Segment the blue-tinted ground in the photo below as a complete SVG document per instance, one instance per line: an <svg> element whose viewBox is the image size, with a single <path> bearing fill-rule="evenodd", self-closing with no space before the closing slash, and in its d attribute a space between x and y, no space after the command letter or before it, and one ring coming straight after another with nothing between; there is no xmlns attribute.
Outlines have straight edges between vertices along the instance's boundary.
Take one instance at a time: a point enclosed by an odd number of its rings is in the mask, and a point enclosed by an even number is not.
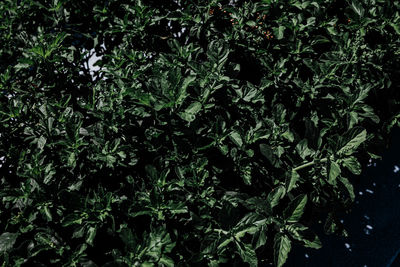
<svg viewBox="0 0 400 267"><path fill-rule="evenodd" d="M400 267L400 155L400 130L396 129L393 134L391 146L383 155L383 160L376 163L366 169L359 182L355 185L356 201L351 213L343 216L343 222L349 234L348 238L333 236L325 236L320 229L316 230L323 243L323 248L316 250L296 247L291 253L285 267L300 267L304 266L327 267L355 267L359 266L376 267Z"/></svg>

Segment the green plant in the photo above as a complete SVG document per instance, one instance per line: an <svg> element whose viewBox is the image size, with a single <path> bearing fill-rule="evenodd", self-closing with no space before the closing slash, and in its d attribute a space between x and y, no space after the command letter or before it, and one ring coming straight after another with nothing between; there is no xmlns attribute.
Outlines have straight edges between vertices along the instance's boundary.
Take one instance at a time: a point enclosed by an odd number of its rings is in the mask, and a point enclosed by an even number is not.
<svg viewBox="0 0 400 267"><path fill-rule="evenodd" d="M284 264L294 243L318 249L322 244L312 230L319 218L325 219L326 233L347 234L335 214L350 210L354 198L352 174L359 175L370 157L377 158L391 129L399 124L399 4L381 0L346 1L233 1L136 1L120 0L79 1L5 0L0 5L0 154L1 158L0 258L4 266L182 266L192 265L229 266ZM86 67L92 48L102 58L95 63L101 69L91 74Z"/></svg>

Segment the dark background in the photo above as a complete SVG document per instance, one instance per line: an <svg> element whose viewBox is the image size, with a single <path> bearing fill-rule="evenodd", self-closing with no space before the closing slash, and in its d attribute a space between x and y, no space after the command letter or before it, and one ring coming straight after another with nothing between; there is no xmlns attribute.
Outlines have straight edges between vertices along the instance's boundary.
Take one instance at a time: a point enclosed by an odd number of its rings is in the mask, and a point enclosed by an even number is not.
<svg viewBox="0 0 400 267"><path fill-rule="evenodd" d="M285 266L289 267L296 266L317 266L350 267L362 266L373 267L400 266L400 160L399 156L400 146L400 129L395 129L392 134L390 146L382 156L382 160L377 161L365 169L354 186L356 196L354 205L350 214L343 214L343 223L348 231L349 237L328 236L322 232L322 223L314 229L319 235L324 247L318 250L304 248L299 246L293 249Z"/></svg>

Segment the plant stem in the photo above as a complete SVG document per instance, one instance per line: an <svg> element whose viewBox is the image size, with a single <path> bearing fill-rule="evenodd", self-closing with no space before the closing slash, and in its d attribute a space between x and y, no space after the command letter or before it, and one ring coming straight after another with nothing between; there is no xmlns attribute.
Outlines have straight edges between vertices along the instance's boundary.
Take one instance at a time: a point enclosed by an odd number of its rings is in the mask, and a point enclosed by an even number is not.
<svg viewBox="0 0 400 267"><path fill-rule="evenodd" d="M316 163L318 163L315 161L313 159L313 161L306 163L297 167L293 168L293 171L297 171L304 168L314 165ZM326 162L328 159L326 158L324 158L319 161L318 162Z"/></svg>

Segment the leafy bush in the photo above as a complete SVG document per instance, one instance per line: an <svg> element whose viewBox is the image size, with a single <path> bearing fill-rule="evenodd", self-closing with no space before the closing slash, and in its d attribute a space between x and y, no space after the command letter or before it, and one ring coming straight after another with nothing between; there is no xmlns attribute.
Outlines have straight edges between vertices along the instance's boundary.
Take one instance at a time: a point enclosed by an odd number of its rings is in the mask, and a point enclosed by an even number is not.
<svg viewBox="0 0 400 267"><path fill-rule="evenodd" d="M399 125L400 29L399 2L376 0L334 1L233 1L69 0L3 0L0 4L0 138L1 216L0 253L4 266L232 266L283 265L293 245L318 248L322 245L311 229L323 217L327 233L347 234L337 217L338 212L349 211L354 195L352 184L370 158L378 158L392 127ZM99 71L88 70L88 60L93 52L102 58L96 62Z"/></svg>

